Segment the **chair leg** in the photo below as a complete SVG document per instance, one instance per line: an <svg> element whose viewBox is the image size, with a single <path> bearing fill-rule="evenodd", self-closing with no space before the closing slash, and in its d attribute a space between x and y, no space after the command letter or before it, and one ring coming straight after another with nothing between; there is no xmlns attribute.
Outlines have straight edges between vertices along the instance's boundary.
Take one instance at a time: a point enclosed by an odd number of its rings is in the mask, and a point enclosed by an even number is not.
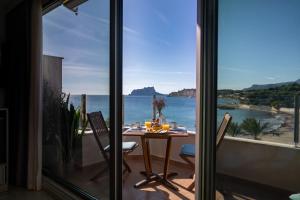
<svg viewBox="0 0 300 200"><path fill-rule="evenodd" d="M123 159L123 163L126 169L130 174L132 170L131 169L127 162L126 163L125 159Z"/></svg>
<svg viewBox="0 0 300 200"><path fill-rule="evenodd" d="M190 167L194 170L195 170L195 164L190 160L189 159L189 158L183 155L180 155L181 158L186 162L187 162ZM186 188L189 190L193 190L193 189L195 186L195 174L191 175L191 176L193 180L191 184Z"/></svg>
<svg viewBox="0 0 300 200"><path fill-rule="evenodd" d="M185 156L181 155L180 156L184 161L188 163L190 167L194 170L195 168L195 164Z"/></svg>
<svg viewBox="0 0 300 200"><path fill-rule="evenodd" d="M191 184L186 188L191 191L192 190L194 189L195 185L195 173L193 176L193 180Z"/></svg>

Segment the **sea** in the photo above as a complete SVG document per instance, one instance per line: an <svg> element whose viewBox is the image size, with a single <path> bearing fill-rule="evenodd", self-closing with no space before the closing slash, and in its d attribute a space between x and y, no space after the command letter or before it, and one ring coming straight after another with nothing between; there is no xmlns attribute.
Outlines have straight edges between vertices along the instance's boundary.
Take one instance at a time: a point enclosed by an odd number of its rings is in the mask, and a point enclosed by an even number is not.
<svg viewBox="0 0 300 200"><path fill-rule="evenodd" d="M168 122L176 122L180 126L184 126L190 131L195 131L196 105L196 99L192 97L162 97L165 99L166 105L162 112ZM152 119L152 96L124 96L124 125L130 125L135 124L139 122L144 125L144 122ZM225 113L231 114L234 122L241 123L244 119L252 117L257 119L263 122L267 122L271 125L269 126L270 131L279 127L283 123L283 119L278 115L267 112L242 109L217 109L217 121L219 125ZM109 119L109 96L105 95L87 95L87 112L101 111L105 119ZM70 95L70 101L76 108L80 107L81 101L81 95ZM218 100L218 104L226 104L239 103L235 101L237 100L219 98Z"/></svg>

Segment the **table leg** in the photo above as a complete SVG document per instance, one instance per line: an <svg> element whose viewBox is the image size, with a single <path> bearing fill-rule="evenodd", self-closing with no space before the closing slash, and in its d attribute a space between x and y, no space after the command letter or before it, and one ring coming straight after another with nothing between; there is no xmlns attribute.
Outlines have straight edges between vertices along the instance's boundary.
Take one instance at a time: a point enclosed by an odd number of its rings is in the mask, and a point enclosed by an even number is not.
<svg viewBox="0 0 300 200"><path fill-rule="evenodd" d="M172 176L176 176L178 174L176 173L172 173L168 174L169 161L170 157L171 147L172 138L170 136L167 140L167 144L165 158L164 166L163 177L162 183L166 186L174 190L180 190L170 182L169 182L167 178Z"/></svg>
<svg viewBox="0 0 300 200"><path fill-rule="evenodd" d="M150 161L150 157L149 157L150 155L148 153L149 144L147 145L146 139L143 135L141 138L143 153L145 167L147 180L148 179L149 179L151 175L152 171L151 169L151 165L149 161Z"/></svg>
<svg viewBox="0 0 300 200"><path fill-rule="evenodd" d="M168 174L169 160L171 148L171 143L172 139L170 136L167 140L166 154L165 155L164 169L163 174L164 172L163 178L166 179L167 179Z"/></svg>
<svg viewBox="0 0 300 200"><path fill-rule="evenodd" d="M150 148L149 141L143 136L141 136L141 138L143 153L144 162L146 171L142 172L140 172L141 174L146 176L146 179L142 180L134 185L135 188L140 187L149 183L153 181L157 181L161 183L165 186L172 189L177 191L178 189L177 187L170 182L167 178L170 177L175 176L178 174L176 173L170 173L168 174L169 161L170 157L171 147L172 138L168 136L167 142L166 153L164 163L164 169L163 173L159 174L156 174L152 172L151 160L150 153Z"/></svg>
<svg viewBox="0 0 300 200"><path fill-rule="evenodd" d="M147 151L148 159L149 170L152 172L152 168L151 157L150 149L149 140L146 140Z"/></svg>
<svg viewBox="0 0 300 200"><path fill-rule="evenodd" d="M146 177L146 179L142 180L134 185L135 188L137 188L145 185L152 181L156 178L156 175L153 175L151 165L150 156L149 151L150 153L149 147L149 143L144 136L141 136L141 141L142 145L143 155L144 160L145 168L146 171L143 173Z"/></svg>

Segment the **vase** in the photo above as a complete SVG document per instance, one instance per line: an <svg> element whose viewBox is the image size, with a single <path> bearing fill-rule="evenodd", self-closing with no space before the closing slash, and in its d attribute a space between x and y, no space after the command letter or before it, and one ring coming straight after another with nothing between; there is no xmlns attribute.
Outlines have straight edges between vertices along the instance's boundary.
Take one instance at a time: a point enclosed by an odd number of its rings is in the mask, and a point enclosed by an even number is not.
<svg viewBox="0 0 300 200"><path fill-rule="evenodd" d="M161 113L159 115L159 120L161 124L162 124L166 123L166 119L164 115Z"/></svg>

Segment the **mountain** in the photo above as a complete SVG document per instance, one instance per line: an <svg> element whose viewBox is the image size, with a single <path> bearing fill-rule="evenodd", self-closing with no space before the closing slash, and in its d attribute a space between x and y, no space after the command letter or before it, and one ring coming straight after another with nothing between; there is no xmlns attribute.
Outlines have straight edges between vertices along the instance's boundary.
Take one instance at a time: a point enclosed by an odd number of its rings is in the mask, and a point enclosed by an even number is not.
<svg viewBox="0 0 300 200"><path fill-rule="evenodd" d="M300 84L300 79L297 79L299 80L288 82L284 82L272 84L263 84L261 85L255 84L248 88L242 89L245 90L254 90L267 89L274 88L287 85L295 83Z"/></svg>
<svg viewBox="0 0 300 200"><path fill-rule="evenodd" d="M182 89L184 90L180 90L176 92L172 92L167 96L174 97L178 96L189 97L195 97L196 95L196 89Z"/></svg>
<svg viewBox="0 0 300 200"><path fill-rule="evenodd" d="M157 92L156 91L154 87L145 87L141 89L135 89L128 95L131 96L145 96L160 95L165 95Z"/></svg>

